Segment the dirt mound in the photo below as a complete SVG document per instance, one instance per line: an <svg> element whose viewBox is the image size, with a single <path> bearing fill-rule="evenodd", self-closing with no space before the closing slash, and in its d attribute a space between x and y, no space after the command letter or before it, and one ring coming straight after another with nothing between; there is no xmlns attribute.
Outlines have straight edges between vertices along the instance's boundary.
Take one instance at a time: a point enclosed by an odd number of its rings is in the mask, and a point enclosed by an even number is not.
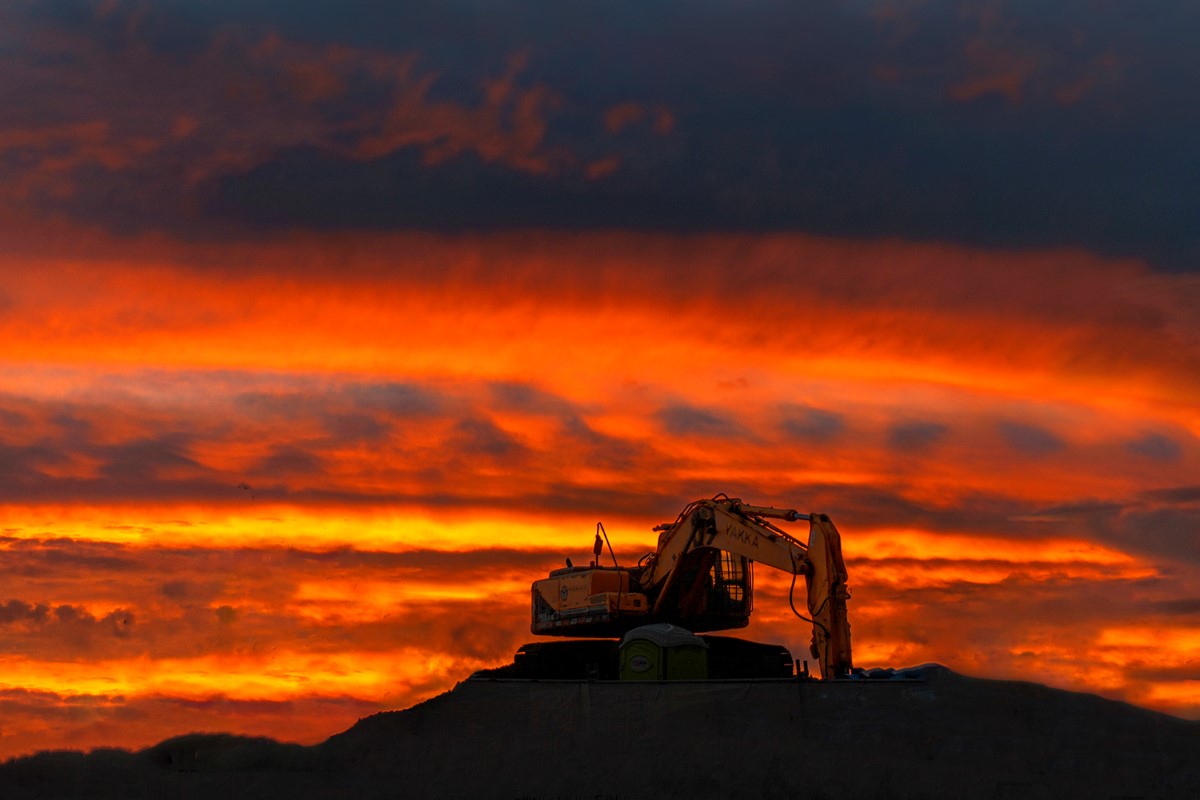
<svg viewBox="0 0 1200 800"><path fill-rule="evenodd" d="M573 682L464 682L451 693L409 710L373 716L323 746L334 759L387 782L403 782L419 796L531 797L923 798L1200 797L1200 725L1089 695L1062 692L1034 684L970 679L941 668L928 668L918 680L854 680L828 683L787 681L624 684Z"/></svg>
<svg viewBox="0 0 1200 800"><path fill-rule="evenodd" d="M1064 692L1033 684L970 679L941 668L928 668L914 674L827 683L791 681L617 682L469 680L443 695L408 710L374 715L317 747L301 748L266 741L214 736L183 736L141 753L45 754L0 765L0 795L7 797L313 797L646 798L673 797L756 798L1034 798L1200 798L1200 725L1089 695Z"/></svg>

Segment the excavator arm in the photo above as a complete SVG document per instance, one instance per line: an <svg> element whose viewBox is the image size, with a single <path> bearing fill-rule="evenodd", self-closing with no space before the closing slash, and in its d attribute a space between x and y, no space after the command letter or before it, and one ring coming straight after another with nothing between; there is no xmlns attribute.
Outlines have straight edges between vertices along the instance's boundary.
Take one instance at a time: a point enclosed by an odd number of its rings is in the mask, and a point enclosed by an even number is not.
<svg viewBox="0 0 1200 800"><path fill-rule="evenodd" d="M638 578L643 591L657 598L653 610L654 616L664 616L678 594L670 590L682 571L677 568L689 554L706 549L730 553L806 579L808 618L814 627L810 649L820 667L823 678L841 677L849 673L853 666L846 601L849 597L846 568L841 552L840 534L828 516L823 514L803 514L795 510L747 505L736 499L718 498L691 503L673 524L661 526L660 546ZM809 542L805 544L771 523L771 518L789 521L807 520L810 524Z"/></svg>
<svg viewBox="0 0 1200 800"><path fill-rule="evenodd" d="M807 604L813 624L813 638L810 650L820 665L823 677L845 677L853 667L849 625L847 616L846 601L849 597L846 568L842 557L840 535L830 518L823 514L811 514L810 519L810 535L808 547L808 570L805 575L808 592Z"/></svg>

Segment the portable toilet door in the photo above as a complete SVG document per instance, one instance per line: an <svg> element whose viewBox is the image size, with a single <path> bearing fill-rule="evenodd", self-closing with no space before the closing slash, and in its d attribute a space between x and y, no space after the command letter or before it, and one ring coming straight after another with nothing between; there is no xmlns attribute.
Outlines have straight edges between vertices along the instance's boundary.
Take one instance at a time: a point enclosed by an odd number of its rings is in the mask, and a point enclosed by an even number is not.
<svg viewBox="0 0 1200 800"><path fill-rule="evenodd" d="M665 674L664 651L660 645L648 639L641 638L622 643L620 650L620 680L662 680Z"/></svg>
<svg viewBox="0 0 1200 800"><path fill-rule="evenodd" d="M665 662L664 677L668 680L706 680L708 676L707 647L691 644L680 644L664 648Z"/></svg>
<svg viewBox="0 0 1200 800"><path fill-rule="evenodd" d="M636 628L627 633L620 644L620 676L622 680L702 680L707 678L707 644L704 640L687 630L668 624L654 624Z"/></svg>

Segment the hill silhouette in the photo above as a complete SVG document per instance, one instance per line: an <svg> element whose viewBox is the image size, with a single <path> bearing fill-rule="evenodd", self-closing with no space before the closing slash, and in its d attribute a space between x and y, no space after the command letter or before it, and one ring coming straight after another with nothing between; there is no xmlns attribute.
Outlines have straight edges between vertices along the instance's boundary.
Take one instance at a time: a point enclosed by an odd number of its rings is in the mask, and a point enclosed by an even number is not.
<svg viewBox="0 0 1200 800"><path fill-rule="evenodd" d="M0 796L7 798L438 798L640 798L683 797L907 800L911 798L1200 798L1200 724L1116 702L1030 683L969 678L932 664L906 673L904 680L647 682L527 681L475 678L410 709L374 715L311 748L225 734L188 734L141 751L48 752L0 764Z"/></svg>

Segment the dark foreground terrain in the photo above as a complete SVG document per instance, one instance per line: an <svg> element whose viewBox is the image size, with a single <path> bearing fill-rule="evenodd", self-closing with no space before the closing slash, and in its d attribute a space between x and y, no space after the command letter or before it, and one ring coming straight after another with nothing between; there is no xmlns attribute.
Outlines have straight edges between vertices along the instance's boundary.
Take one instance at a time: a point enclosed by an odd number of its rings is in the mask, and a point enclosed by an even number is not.
<svg viewBox="0 0 1200 800"><path fill-rule="evenodd" d="M305 747L231 736L195 734L175 738L140 752L45 753L0 764L0 797L7 798L470 798L619 798L625 800L667 797L852 799L959 798L1200 798L1200 724L1085 695L1053 690L1036 684L969 679L938 666L918 671L925 680L854 680L831 683L787 681L666 683L466 681L448 693L410 709L373 715L316 747Z"/></svg>

